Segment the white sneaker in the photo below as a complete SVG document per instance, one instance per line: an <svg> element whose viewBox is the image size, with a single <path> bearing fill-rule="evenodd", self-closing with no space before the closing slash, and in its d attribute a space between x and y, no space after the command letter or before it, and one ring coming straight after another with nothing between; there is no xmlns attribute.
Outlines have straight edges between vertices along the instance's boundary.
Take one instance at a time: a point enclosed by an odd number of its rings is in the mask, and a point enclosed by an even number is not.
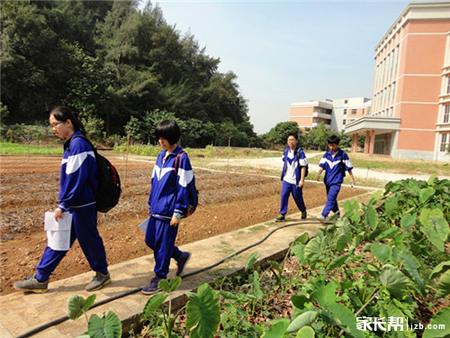
<svg viewBox="0 0 450 338"><path fill-rule="evenodd" d="M321 215L316 218L323 224L326 222L326 217L324 217Z"/></svg>

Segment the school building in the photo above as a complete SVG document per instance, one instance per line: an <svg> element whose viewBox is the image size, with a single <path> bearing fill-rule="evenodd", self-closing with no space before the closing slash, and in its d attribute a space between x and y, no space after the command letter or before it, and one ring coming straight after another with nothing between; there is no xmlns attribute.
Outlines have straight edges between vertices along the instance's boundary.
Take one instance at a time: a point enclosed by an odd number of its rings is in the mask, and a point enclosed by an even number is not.
<svg viewBox="0 0 450 338"><path fill-rule="evenodd" d="M365 152L369 154L385 154L397 158L449 161L450 157L447 151L450 139L450 2L428 2L426 3L409 3L404 10L375 47L375 68L373 86L371 114L347 124L345 133L353 135L352 150L356 149L358 135L366 135Z"/></svg>
<svg viewBox="0 0 450 338"><path fill-rule="evenodd" d="M352 151L356 152L359 135L366 135L365 153L388 155L396 158L450 161L450 156L447 150L450 144L450 2L420 2L408 4L404 10L375 47L375 64L372 99L362 102L372 106L356 108L343 108L341 100L312 101L308 104L304 102L291 104L291 121L297 121L300 127L313 127L320 121L327 121L330 129L339 131L344 129L346 134L352 135ZM355 119L351 120L348 109L356 109ZM346 114L340 113L340 109L347 109ZM306 108L313 114L307 115Z"/></svg>
<svg viewBox="0 0 450 338"><path fill-rule="evenodd" d="M364 97L357 97L359 98L330 99L306 101L304 102L296 102L291 104L290 116L290 120L298 123L301 129L317 127L322 121L327 129L340 132L345 129L347 124L357 119L370 113L371 100Z"/></svg>

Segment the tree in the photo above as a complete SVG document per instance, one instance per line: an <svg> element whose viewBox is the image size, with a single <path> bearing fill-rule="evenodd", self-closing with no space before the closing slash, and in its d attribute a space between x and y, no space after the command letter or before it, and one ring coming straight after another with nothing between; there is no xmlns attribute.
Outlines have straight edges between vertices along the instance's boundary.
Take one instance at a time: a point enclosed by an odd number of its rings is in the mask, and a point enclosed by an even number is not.
<svg viewBox="0 0 450 338"><path fill-rule="evenodd" d="M272 142L279 145L283 145L287 143L286 142L287 138L290 133L300 134L301 132L296 122L288 121L290 122L283 122L277 123L275 127L272 128L269 132L267 136L267 139Z"/></svg>

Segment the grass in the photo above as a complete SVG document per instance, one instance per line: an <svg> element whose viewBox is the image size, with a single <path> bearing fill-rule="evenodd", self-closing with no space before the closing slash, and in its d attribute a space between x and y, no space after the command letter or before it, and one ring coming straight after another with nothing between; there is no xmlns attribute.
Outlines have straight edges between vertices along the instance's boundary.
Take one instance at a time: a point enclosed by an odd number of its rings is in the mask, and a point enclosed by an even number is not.
<svg viewBox="0 0 450 338"><path fill-rule="evenodd" d="M53 147L43 146L31 146L20 144L4 142L0 142L0 154L3 155L28 155L26 154L33 155L63 155L63 150L61 146L57 147L58 148Z"/></svg>
<svg viewBox="0 0 450 338"><path fill-rule="evenodd" d="M275 157L280 156L280 151L265 150L257 148L248 148L218 147L208 146L204 149L184 148L184 149L190 158L254 158ZM161 147L157 146L143 145L131 145L128 149L129 154L148 156L155 157L161 152ZM115 153L125 153L127 150L126 144L113 147Z"/></svg>
<svg viewBox="0 0 450 338"><path fill-rule="evenodd" d="M371 156L359 153L357 154L349 154L350 160L355 168L366 168L404 174L434 174L448 176L450 175L450 165L444 162L417 160L395 159L383 156ZM323 155L318 155L307 159L309 163L318 164Z"/></svg>

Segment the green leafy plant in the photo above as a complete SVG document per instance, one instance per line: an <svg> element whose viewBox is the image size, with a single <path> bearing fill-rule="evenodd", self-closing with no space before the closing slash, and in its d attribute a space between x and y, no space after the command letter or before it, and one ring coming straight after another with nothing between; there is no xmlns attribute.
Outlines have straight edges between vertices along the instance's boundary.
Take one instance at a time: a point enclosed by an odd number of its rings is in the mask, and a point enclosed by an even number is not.
<svg viewBox="0 0 450 338"><path fill-rule="evenodd" d="M101 318L98 315L94 314L88 319L87 315L87 311L91 308L95 301L97 295L93 294L85 299L77 295L69 296L67 312L70 319L75 320L83 315L85 316L88 328L87 332L77 338L120 338L122 335L122 325L120 320L114 312L109 311L107 315L103 314Z"/></svg>

